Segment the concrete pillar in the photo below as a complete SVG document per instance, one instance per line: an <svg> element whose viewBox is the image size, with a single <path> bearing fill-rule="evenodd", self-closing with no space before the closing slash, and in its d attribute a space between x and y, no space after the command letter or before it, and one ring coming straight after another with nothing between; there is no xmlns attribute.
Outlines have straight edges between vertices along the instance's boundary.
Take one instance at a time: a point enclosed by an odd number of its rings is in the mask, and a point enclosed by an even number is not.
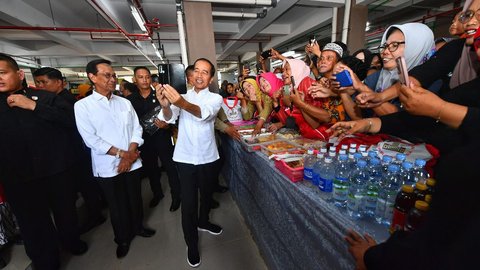
<svg viewBox="0 0 480 270"><path fill-rule="evenodd" d="M351 54L357 50L365 47L365 28L368 17L368 7L363 5L356 5L355 0L352 0L352 4L350 17L349 24L349 29L347 41L347 45L349 50ZM343 20L345 8L343 7L338 8L337 33L335 41L341 41L341 29L343 29Z"/></svg>
<svg viewBox="0 0 480 270"><path fill-rule="evenodd" d="M189 60L189 64L193 64L196 59L201 58L205 58L209 60L217 67L214 35L211 3L193 2L184 1L185 24L187 41L187 49ZM217 75L215 74L213 82L210 86L210 91L218 93L219 89Z"/></svg>

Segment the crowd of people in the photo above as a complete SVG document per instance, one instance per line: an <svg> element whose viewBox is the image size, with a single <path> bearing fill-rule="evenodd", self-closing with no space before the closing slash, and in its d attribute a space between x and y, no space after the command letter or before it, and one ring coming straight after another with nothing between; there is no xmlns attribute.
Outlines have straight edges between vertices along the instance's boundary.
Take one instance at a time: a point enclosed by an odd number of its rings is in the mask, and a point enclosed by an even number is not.
<svg viewBox="0 0 480 270"><path fill-rule="evenodd" d="M264 58L257 59L262 67L257 76L250 76L247 69L238 77L238 84L223 82L219 95L208 90L215 74L215 67L209 59L201 58L185 69L189 90L184 95L168 84L159 84L157 76L145 67L135 67L132 83L123 80L120 85L121 96L115 95L117 77L109 60L99 59L88 62L86 72L93 87L91 94L78 101L65 89L62 74L54 68L40 68L33 73L36 87L47 91L32 89L25 85L23 72L12 57L0 53L0 139L6 143L0 145L2 156L0 160L1 183L18 222L27 253L36 269L58 269L60 265L59 251L60 247L75 255L87 252L88 246L79 236L105 221L101 207L107 205L117 247L117 258L125 257L134 236L151 237L156 231L144 225L141 180L147 176L153 195L149 207L155 207L164 196L160 181L162 169L166 172L172 196L170 212L181 208L182 227L187 248L187 263L195 268L201 264L198 231L205 231L213 235L220 235L224 228L209 221L209 212L219 205L212 197L213 192L224 192L228 189L219 185L222 151L215 129L237 140L241 138L234 124L241 121L257 119L252 135L258 135L265 126L274 133L282 128L297 129L303 137L324 141L357 133L385 133L417 142L429 143L440 149L441 157L436 167L437 191L426 224L412 234L396 232L384 243L377 244L370 236L349 231L346 239L358 269L445 269L469 267L474 259L474 246L480 238L477 232L479 200L475 193L479 122L478 76L480 53L480 0L467 1L465 8L454 17L449 33L457 39L447 38L435 39L431 29L422 23L407 23L388 27L383 35L378 54L363 48L350 55L348 47L341 42L330 42L321 47L316 41L305 46L306 60L285 57L274 49L270 49L270 59L282 61L282 66L270 72ZM88 216L83 225L79 226L75 205L78 191L84 199ZM411 84L401 84L396 59L404 57ZM345 71L352 83L343 86L336 76ZM154 125L147 126L149 118ZM177 137L173 144L173 132Z"/></svg>

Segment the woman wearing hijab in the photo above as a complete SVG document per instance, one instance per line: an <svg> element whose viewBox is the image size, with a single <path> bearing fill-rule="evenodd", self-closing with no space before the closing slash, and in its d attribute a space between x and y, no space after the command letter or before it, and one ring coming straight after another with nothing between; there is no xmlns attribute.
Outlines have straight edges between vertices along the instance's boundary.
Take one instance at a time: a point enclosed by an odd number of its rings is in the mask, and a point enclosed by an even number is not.
<svg viewBox="0 0 480 270"><path fill-rule="evenodd" d="M267 73L262 73L258 75L256 80L264 97L266 95L265 99L270 98L272 106L266 108L265 106L263 110L260 114L259 120L256 125L252 134L255 135L260 133L262 127L274 108L277 107L277 112L280 107L278 101L280 91L281 92L283 85L283 81L277 77L274 73L270 72L265 72Z"/></svg>
<svg viewBox="0 0 480 270"><path fill-rule="evenodd" d="M409 23L401 25L393 25L388 28L382 38L380 50L384 67L379 71L367 77L362 85L356 89L360 95L372 92L380 93L394 84L400 79L397 70L396 58L404 55L407 66L407 69L410 70L416 66L426 61L434 52L435 47L433 33L426 25L419 23ZM398 111L400 104L397 100L392 100L391 103L385 103L380 106L373 108L374 113L378 115L383 115Z"/></svg>
<svg viewBox="0 0 480 270"><path fill-rule="evenodd" d="M272 111L272 99L261 91L259 86L255 78L246 78L241 83L242 87L248 98L248 101L243 98L241 102L242 110L242 115L244 120L249 120L253 118L258 115L259 120L253 134L258 134L264 123Z"/></svg>

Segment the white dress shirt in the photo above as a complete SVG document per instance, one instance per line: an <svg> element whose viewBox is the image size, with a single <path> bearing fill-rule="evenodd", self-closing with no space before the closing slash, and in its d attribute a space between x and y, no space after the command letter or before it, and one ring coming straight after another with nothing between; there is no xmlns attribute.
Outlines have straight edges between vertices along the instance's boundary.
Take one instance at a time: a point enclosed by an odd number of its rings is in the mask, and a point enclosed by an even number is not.
<svg viewBox="0 0 480 270"><path fill-rule="evenodd" d="M177 141L174 152L173 159L174 161L188 164L199 165L213 162L219 158L214 131L214 124L217 114L221 107L223 99L219 94L213 93L207 88L197 92L188 89L187 93L182 95L185 100L200 107L201 111L201 119L188 112L172 104L170 107L172 111L172 117L167 122L164 117L163 111L159 114L158 118L169 123L174 123L179 116L179 128Z"/></svg>
<svg viewBox="0 0 480 270"><path fill-rule="evenodd" d="M135 111L129 100L112 94L110 99L94 91L91 95L76 102L74 108L77 128L85 143L91 150L93 175L97 177L112 177L119 174L117 170L120 160L114 156L107 154L108 151L112 146L126 151L131 143L138 143L139 146L143 144L142 133L142 129ZM142 166L140 158L131 165L131 171L139 168Z"/></svg>

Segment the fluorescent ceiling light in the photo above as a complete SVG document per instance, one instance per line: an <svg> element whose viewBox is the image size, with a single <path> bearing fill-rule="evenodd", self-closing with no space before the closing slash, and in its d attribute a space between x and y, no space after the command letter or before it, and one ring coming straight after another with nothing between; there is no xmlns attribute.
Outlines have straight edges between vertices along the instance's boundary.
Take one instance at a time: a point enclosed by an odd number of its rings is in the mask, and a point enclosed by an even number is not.
<svg viewBox="0 0 480 270"><path fill-rule="evenodd" d="M289 57L295 55L295 51L288 51L282 54L284 57Z"/></svg>
<svg viewBox="0 0 480 270"><path fill-rule="evenodd" d="M143 32L146 32L147 30L144 24L145 24L145 22L138 11L138 9L132 5L131 8L131 12L136 21L140 28Z"/></svg>
<svg viewBox="0 0 480 270"><path fill-rule="evenodd" d="M155 50L156 55L160 58L161 61L163 61L163 59L159 51L157 50Z"/></svg>

